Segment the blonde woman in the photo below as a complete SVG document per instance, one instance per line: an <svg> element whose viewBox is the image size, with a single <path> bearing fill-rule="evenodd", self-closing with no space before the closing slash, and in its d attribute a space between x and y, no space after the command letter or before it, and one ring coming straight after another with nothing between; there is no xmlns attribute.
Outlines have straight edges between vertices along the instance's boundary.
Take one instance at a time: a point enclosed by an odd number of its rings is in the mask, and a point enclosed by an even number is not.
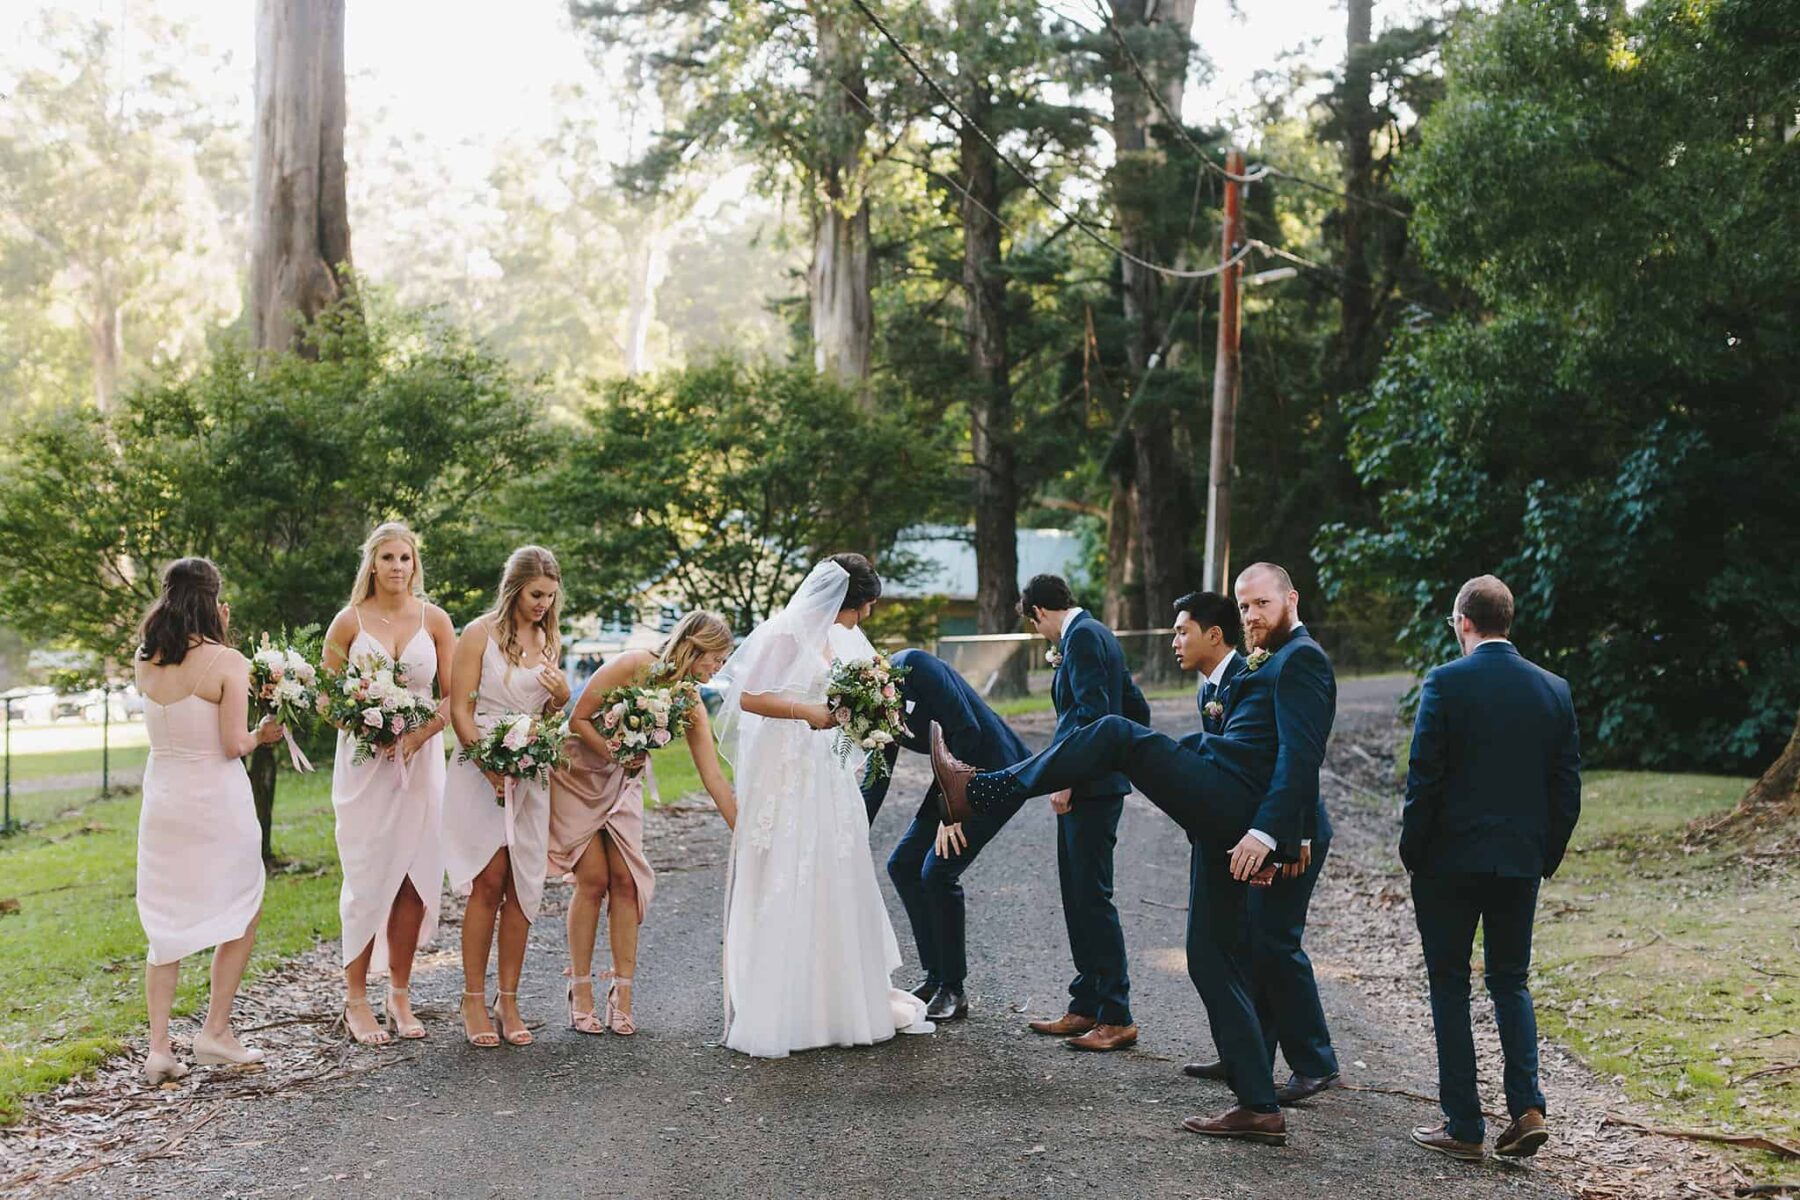
<svg viewBox="0 0 1800 1200"><path fill-rule="evenodd" d="M638 649L614 656L591 678L571 714L570 764L551 776L549 863L553 869L574 874L576 887L566 916L570 951L569 1027L582 1033L635 1034L632 1004L638 934L654 890L654 875L643 849L645 770L629 773L614 762L594 722L605 694L639 680L708 682L733 650L733 633L723 618L700 610L684 616L656 653ZM729 826L735 823L735 796L721 769L705 709L699 706L685 738L703 784ZM592 966L601 902L607 902L612 966L604 1019L596 1015Z"/></svg>
<svg viewBox="0 0 1800 1200"><path fill-rule="evenodd" d="M136 904L148 943L146 984L150 1042L143 1075L152 1085L186 1076L190 1069L175 1057L168 1026L182 958L214 946L207 1017L191 1043L195 1059L204 1064L241 1064L261 1061L262 1051L243 1047L230 1026L231 1008L253 945L265 884L259 828L242 756L281 739L282 727L267 718L253 731L247 731L249 668L246 658L228 645L229 606L222 596L220 571L206 558L183 558L165 568L160 595L143 617L135 659L137 688L144 699L150 750L143 778L137 854Z"/></svg>
<svg viewBox="0 0 1800 1200"><path fill-rule="evenodd" d="M444 796L444 844L449 883L468 898L461 935L465 985L461 1006L466 1038L476 1046L527 1045L534 1040L519 1012L517 994L529 927L539 909L546 871L549 817L549 786L518 779L509 793L504 778L458 759L450 765ZM495 607L468 625L457 642L452 667L451 723L459 745L469 747L509 713L551 713L567 703L571 690L557 664L559 655L560 569L553 554L540 546L523 546L508 557ZM498 994L491 1014L486 1005L486 968L499 917Z"/></svg>
<svg viewBox="0 0 1800 1200"><path fill-rule="evenodd" d="M339 732L332 778L332 796L343 881L340 896L346 1028L358 1044L385 1045L393 1038L422 1039L426 1031L411 1010L409 984L416 948L435 934L442 888L441 809L445 770L442 733L448 722L442 702L437 717L373 760L354 764L355 739ZM322 665L337 671L349 660L372 656L404 669L407 689L424 698L449 695L455 632L446 612L424 600L424 569L416 536L404 523L390 522L378 526L366 540L348 606L337 615L327 633ZM365 993L369 972L388 973L387 1030L378 1024Z"/></svg>

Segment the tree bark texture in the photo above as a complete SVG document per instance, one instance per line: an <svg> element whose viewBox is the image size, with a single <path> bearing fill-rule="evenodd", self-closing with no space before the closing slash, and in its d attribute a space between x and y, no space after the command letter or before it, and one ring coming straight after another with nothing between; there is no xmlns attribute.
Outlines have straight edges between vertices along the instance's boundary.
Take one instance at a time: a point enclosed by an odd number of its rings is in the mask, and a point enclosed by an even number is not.
<svg viewBox="0 0 1800 1200"><path fill-rule="evenodd" d="M1372 0L1348 0L1347 47L1340 113L1344 134L1342 164L1345 198L1341 216L1343 236L1343 277L1340 306L1344 364L1352 381L1366 382L1370 338L1375 317L1367 250L1369 235L1369 208L1358 200L1369 196L1372 189L1372 142L1374 127L1370 49L1372 34Z"/></svg>
<svg viewBox="0 0 1800 1200"><path fill-rule="evenodd" d="M1156 612L1186 589L1186 556L1196 515L1188 466L1177 449L1172 413L1151 394L1142 397L1131 421L1136 528L1142 551L1143 598L1138 613ZM1149 179L1166 165L1156 126L1163 120L1133 67L1120 52L1111 72L1112 128L1116 157L1112 183L1121 244L1128 253L1151 262L1166 261L1171 253L1155 238L1154 215L1146 206ZM1144 0L1121 0L1112 7L1117 25L1165 106L1178 115L1184 89L1194 10L1193 0L1151 4ZM1158 273L1127 259L1121 261L1123 307L1130 329L1126 349L1134 383L1143 378L1164 333L1163 280Z"/></svg>
<svg viewBox="0 0 1800 1200"><path fill-rule="evenodd" d="M351 262L345 171L344 0L260 0L257 13L256 112L252 217L251 316L253 337L258 348L280 350L294 347L301 326L343 295L339 270Z"/></svg>
<svg viewBox="0 0 1800 1200"><path fill-rule="evenodd" d="M863 143L871 120L861 102L868 99L862 44L848 18L829 0L815 0L812 5L817 33L817 63L814 87L821 128L812 170L813 250L808 279L811 330L816 368L856 388L867 398L873 343L873 259Z"/></svg>
<svg viewBox="0 0 1800 1200"><path fill-rule="evenodd" d="M965 331L971 375L971 453L974 471L975 549L977 578L977 629L984 634L1016 632L1019 626L1017 524L1018 492L1001 226L997 214L1001 204L996 153L969 127L962 129L959 143L963 250L962 279L965 296ZM986 80L971 77L962 101L974 124L986 129L993 106ZM993 694L1004 696L1025 694L1027 655L1012 655L1002 670Z"/></svg>

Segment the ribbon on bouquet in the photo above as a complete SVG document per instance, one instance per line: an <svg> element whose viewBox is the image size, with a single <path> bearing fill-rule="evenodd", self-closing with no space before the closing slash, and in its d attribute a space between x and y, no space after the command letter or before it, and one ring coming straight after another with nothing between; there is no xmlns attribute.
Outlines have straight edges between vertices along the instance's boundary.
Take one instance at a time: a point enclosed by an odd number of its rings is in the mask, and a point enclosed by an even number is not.
<svg viewBox="0 0 1800 1200"><path fill-rule="evenodd" d="M504 776L503 797L505 844L509 849L515 845L515 809L514 800L516 778L510 774Z"/></svg>
<svg viewBox="0 0 1800 1200"><path fill-rule="evenodd" d="M292 766L297 772L306 773L313 772L315 769L298 745L291 731L283 725L283 736L290 753Z"/></svg>

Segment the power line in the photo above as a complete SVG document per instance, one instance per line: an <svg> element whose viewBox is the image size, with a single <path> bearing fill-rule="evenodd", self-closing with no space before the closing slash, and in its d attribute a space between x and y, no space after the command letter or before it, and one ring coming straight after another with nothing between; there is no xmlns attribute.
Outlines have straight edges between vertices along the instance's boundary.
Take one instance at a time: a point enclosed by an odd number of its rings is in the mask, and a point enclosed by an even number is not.
<svg viewBox="0 0 1800 1200"><path fill-rule="evenodd" d="M1090 239L1126 261L1169 278L1198 279L1216 276L1247 257L1251 249L1247 243L1228 259L1209 268L1194 270L1171 267L1142 258L1107 238L1066 207L1007 155L981 126L969 118L944 89L863 0L850 1L914 71L920 79L957 118L965 128L975 133L1004 164L1016 174L1042 200Z"/></svg>

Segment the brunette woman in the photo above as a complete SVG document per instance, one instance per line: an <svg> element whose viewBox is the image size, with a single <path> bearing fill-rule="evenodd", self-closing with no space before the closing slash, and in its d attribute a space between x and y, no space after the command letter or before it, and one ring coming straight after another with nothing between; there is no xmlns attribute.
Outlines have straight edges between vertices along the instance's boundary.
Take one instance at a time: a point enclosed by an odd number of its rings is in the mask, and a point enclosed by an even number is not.
<svg viewBox="0 0 1800 1200"><path fill-rule="evenodd" d="M229 612L217 567L206 558L183 558L164 569L161 594L143 618L135 663L137 688L144 699L150 750L143 778L135 899L148 942L146 990L150 1035L144 1074L152 1084L185 1076L190 1069L175 1057L168 1026L182 958L214 946L207 1017L192 1042L194 1060L203 1064L240 1064L261 1061L262 1052L242 1046L230 1026L231 1008L252 948L264 890L260 829L242 756L282 737L282 727L267 718L252 732L246 729L249 706L249 663L227 643Z"/></svg>

